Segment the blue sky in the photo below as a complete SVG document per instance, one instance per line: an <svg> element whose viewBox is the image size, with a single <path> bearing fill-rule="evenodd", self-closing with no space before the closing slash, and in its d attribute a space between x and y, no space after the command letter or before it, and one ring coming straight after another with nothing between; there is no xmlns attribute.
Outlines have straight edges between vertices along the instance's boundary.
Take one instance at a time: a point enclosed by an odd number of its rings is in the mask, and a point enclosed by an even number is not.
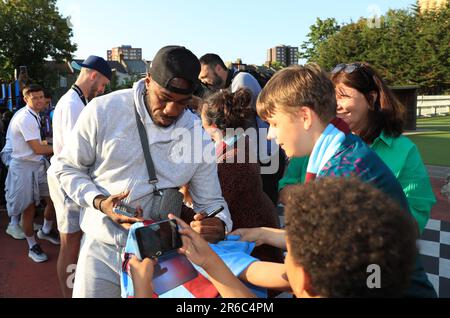
<svg viewBox="0 0 450 318"><path fill-rule="evenodd" d="M233 61L241 57L244 63L261 64L265 62L267 49L280 44L299 46L306 38L310 25L314 24L317 17L323 18L334 17L340 22L346 22L372 16L375 11L383 14L389 9L406 8L415 3L415 0L344 0L340 1L326 0L305 1L291 0L157 0L58 0L57 4L62 16L71 16L74 32L73 40L78 46L78 51L74 54L78 58L84 58L92 54L106 57L106 50L121 45L130 45L143 49L143 57L151 60L160 47L171 44L183 45L190 49L199 57L206 53L217 53L226 61Z"/></svg>

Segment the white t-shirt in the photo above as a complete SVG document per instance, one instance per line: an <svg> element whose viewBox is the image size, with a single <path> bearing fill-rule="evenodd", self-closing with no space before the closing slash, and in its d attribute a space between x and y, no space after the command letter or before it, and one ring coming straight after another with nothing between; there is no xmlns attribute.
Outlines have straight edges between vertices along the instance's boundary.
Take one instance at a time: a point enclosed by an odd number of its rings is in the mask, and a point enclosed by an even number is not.
<svg viewBox="0 0 450 318"><path fill-rule="evenodd" d="M34 111L27 105L14 116L10 123L9 132L10 133L9 138L12 148L11 158L39 162L42 157L41 155L36 155L27 142L33 140L37 140L42 143L41 136L40 124L38 121L40 118L39 114Z"/></svg>
<svg viewBox="0 0 450 318"><path fill-rule="evenodd" d="M7 130L5 144L3 149L2 152L12 152L11 133L11 125L9 125ZM22 112L27 110L27 107L23 107L16 112L11 119L10 124L16 116Z"/></svg>
<svg viewBox="0 0 450 318"><path fill-rule="evenodd" d="M53 116L53 146L54 154L57 155L62 151L64 144L77 121L80 114L85 106L83 102L75 90L70 89L58 102L55 108Z"/></svg>

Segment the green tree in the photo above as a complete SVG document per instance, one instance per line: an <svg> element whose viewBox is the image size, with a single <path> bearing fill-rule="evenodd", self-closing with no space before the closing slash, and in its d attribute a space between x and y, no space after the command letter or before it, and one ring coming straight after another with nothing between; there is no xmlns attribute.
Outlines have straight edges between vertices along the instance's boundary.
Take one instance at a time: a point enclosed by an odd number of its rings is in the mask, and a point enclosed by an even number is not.
<svg viewBox="0 0 450 318"><path fill-rule="evenodd" d="M111 92L119 90L132 88L134 84L143 78L141 75L137 75L135 74L125 78L121 83L118 78L116 74L117 73L113 73L112 79L107 90L109 92Z"/></svg>
<svg viewBox="0 0 450 318"><path fill-rule="evenodd" d="M107 86L105 90L108 93L118 90L119 84L119 80L116 72L114 70L112 73L112 77L110 82Z"/></svg>
<svg viewBox="0 0 450 318"><path fill-rule="evenodd" d="M421 86L421 90L431 94L440 94L444 92L449 92L450 88L450 2L447 7L438 11L432 11L424 13L417 17L417 27L416 42L417 54L412 67L410 76Z"/></svg>
<svg viewBox="0 0 450 318"><path fill-rule="evenodd" d="M334 18L330 18L323 20L317 17L316 23L310 27L310 32L307 36L308 40L303 43L300 47L299 58L306 59L310 62L317 62L318 53L321 44L327 41L329 37L333 35L340 30L340 26Z"/></svg>
<svg viewBox="0 0 450 318"><path fill-rule="evenodd" d="M329 70L339 63L348 63L351 61L361 60L364 50L366 39L364 39L361 29L364 23L362 21L358 23L354 23L342 26L341 30L335 34L331 36L324 42L320 44L317 50L316 57L311 61L317 63L327 70Z"/></svg>
<svg viewBox="0 0 450 318"><path fill-rule="evenodd" d="M71 42L72 30L66 19L61 16L56 5L56 0L1 0L0 6L0 78L6 81L14 79L14 71L23 65L28 67L30 77L40 82L45 59L50 57L58 61L72 58L71 53L76 50L76 45Z"/></svg>
<svg viewBox="0 0 450 318"><path fill-rule="evenodd" d="M341 26L339 30L316 45L312 50L315 55L309 60L317 63L328 70L340 63L350 63L360 61L371 63L387 81L390 85L418 85L422 94L439 94L450 91L450 4L440 10L419 14L416 8L388 11L381 19L380 23L375 26L364 18Z"/></svg>
<svg viewBox="0 0 450 318"><path fill-rule="evenodd" d="M272 63L271 61L269 67L275 71L278 71L286 67L284 64L278 61L273 61ZM265 65L261 66L264 67L265 67Z"/></svg>

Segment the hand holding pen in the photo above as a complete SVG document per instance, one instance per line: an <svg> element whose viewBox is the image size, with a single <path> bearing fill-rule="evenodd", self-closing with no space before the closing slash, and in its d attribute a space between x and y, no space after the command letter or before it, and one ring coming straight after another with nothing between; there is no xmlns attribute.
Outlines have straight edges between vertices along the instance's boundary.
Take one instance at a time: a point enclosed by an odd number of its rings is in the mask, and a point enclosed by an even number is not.
<svg viewBox="0 0 450 318"><path fill-rule="evenodd" d="M212 243L225 239L225 223L220 219L216 217L217 215L225 209L222 205L221 207L209 213L199 213L194 216L194 221L190 223L191 228L201 235L203 238Z"/></svg>
<svg viewBox="0 0 450 318"><path fill-rule="evenodd" d="M224 209L224 208L222 205L221 207L213 211L208 214L209 213L204 212L200 213L204 216L204 219L211 218L215 217L217 215L223 211Z"/></svg>

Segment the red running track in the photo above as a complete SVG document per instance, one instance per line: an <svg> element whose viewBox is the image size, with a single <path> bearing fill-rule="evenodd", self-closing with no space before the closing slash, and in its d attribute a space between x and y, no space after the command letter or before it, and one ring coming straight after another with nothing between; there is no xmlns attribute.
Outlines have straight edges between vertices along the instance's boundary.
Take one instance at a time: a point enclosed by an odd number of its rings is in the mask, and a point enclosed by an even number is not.
<svg viewBox="0 0 450 318"><path fill-rule="evenodd" d="M5 233L9 219L5 210L0 208L0 297L17 298L58 298L62 297L59 287L56 272L56 263L59 247L45 241L40 242L43 249L50 259L46 263L34 263L28 256L28 246L25 240L18 241L13 239ZM450 201L441 195L440 189L444 184L444 179L431 178L433 189L438 201L432 210L431 217L435 219L450 222Z"/></svg>

